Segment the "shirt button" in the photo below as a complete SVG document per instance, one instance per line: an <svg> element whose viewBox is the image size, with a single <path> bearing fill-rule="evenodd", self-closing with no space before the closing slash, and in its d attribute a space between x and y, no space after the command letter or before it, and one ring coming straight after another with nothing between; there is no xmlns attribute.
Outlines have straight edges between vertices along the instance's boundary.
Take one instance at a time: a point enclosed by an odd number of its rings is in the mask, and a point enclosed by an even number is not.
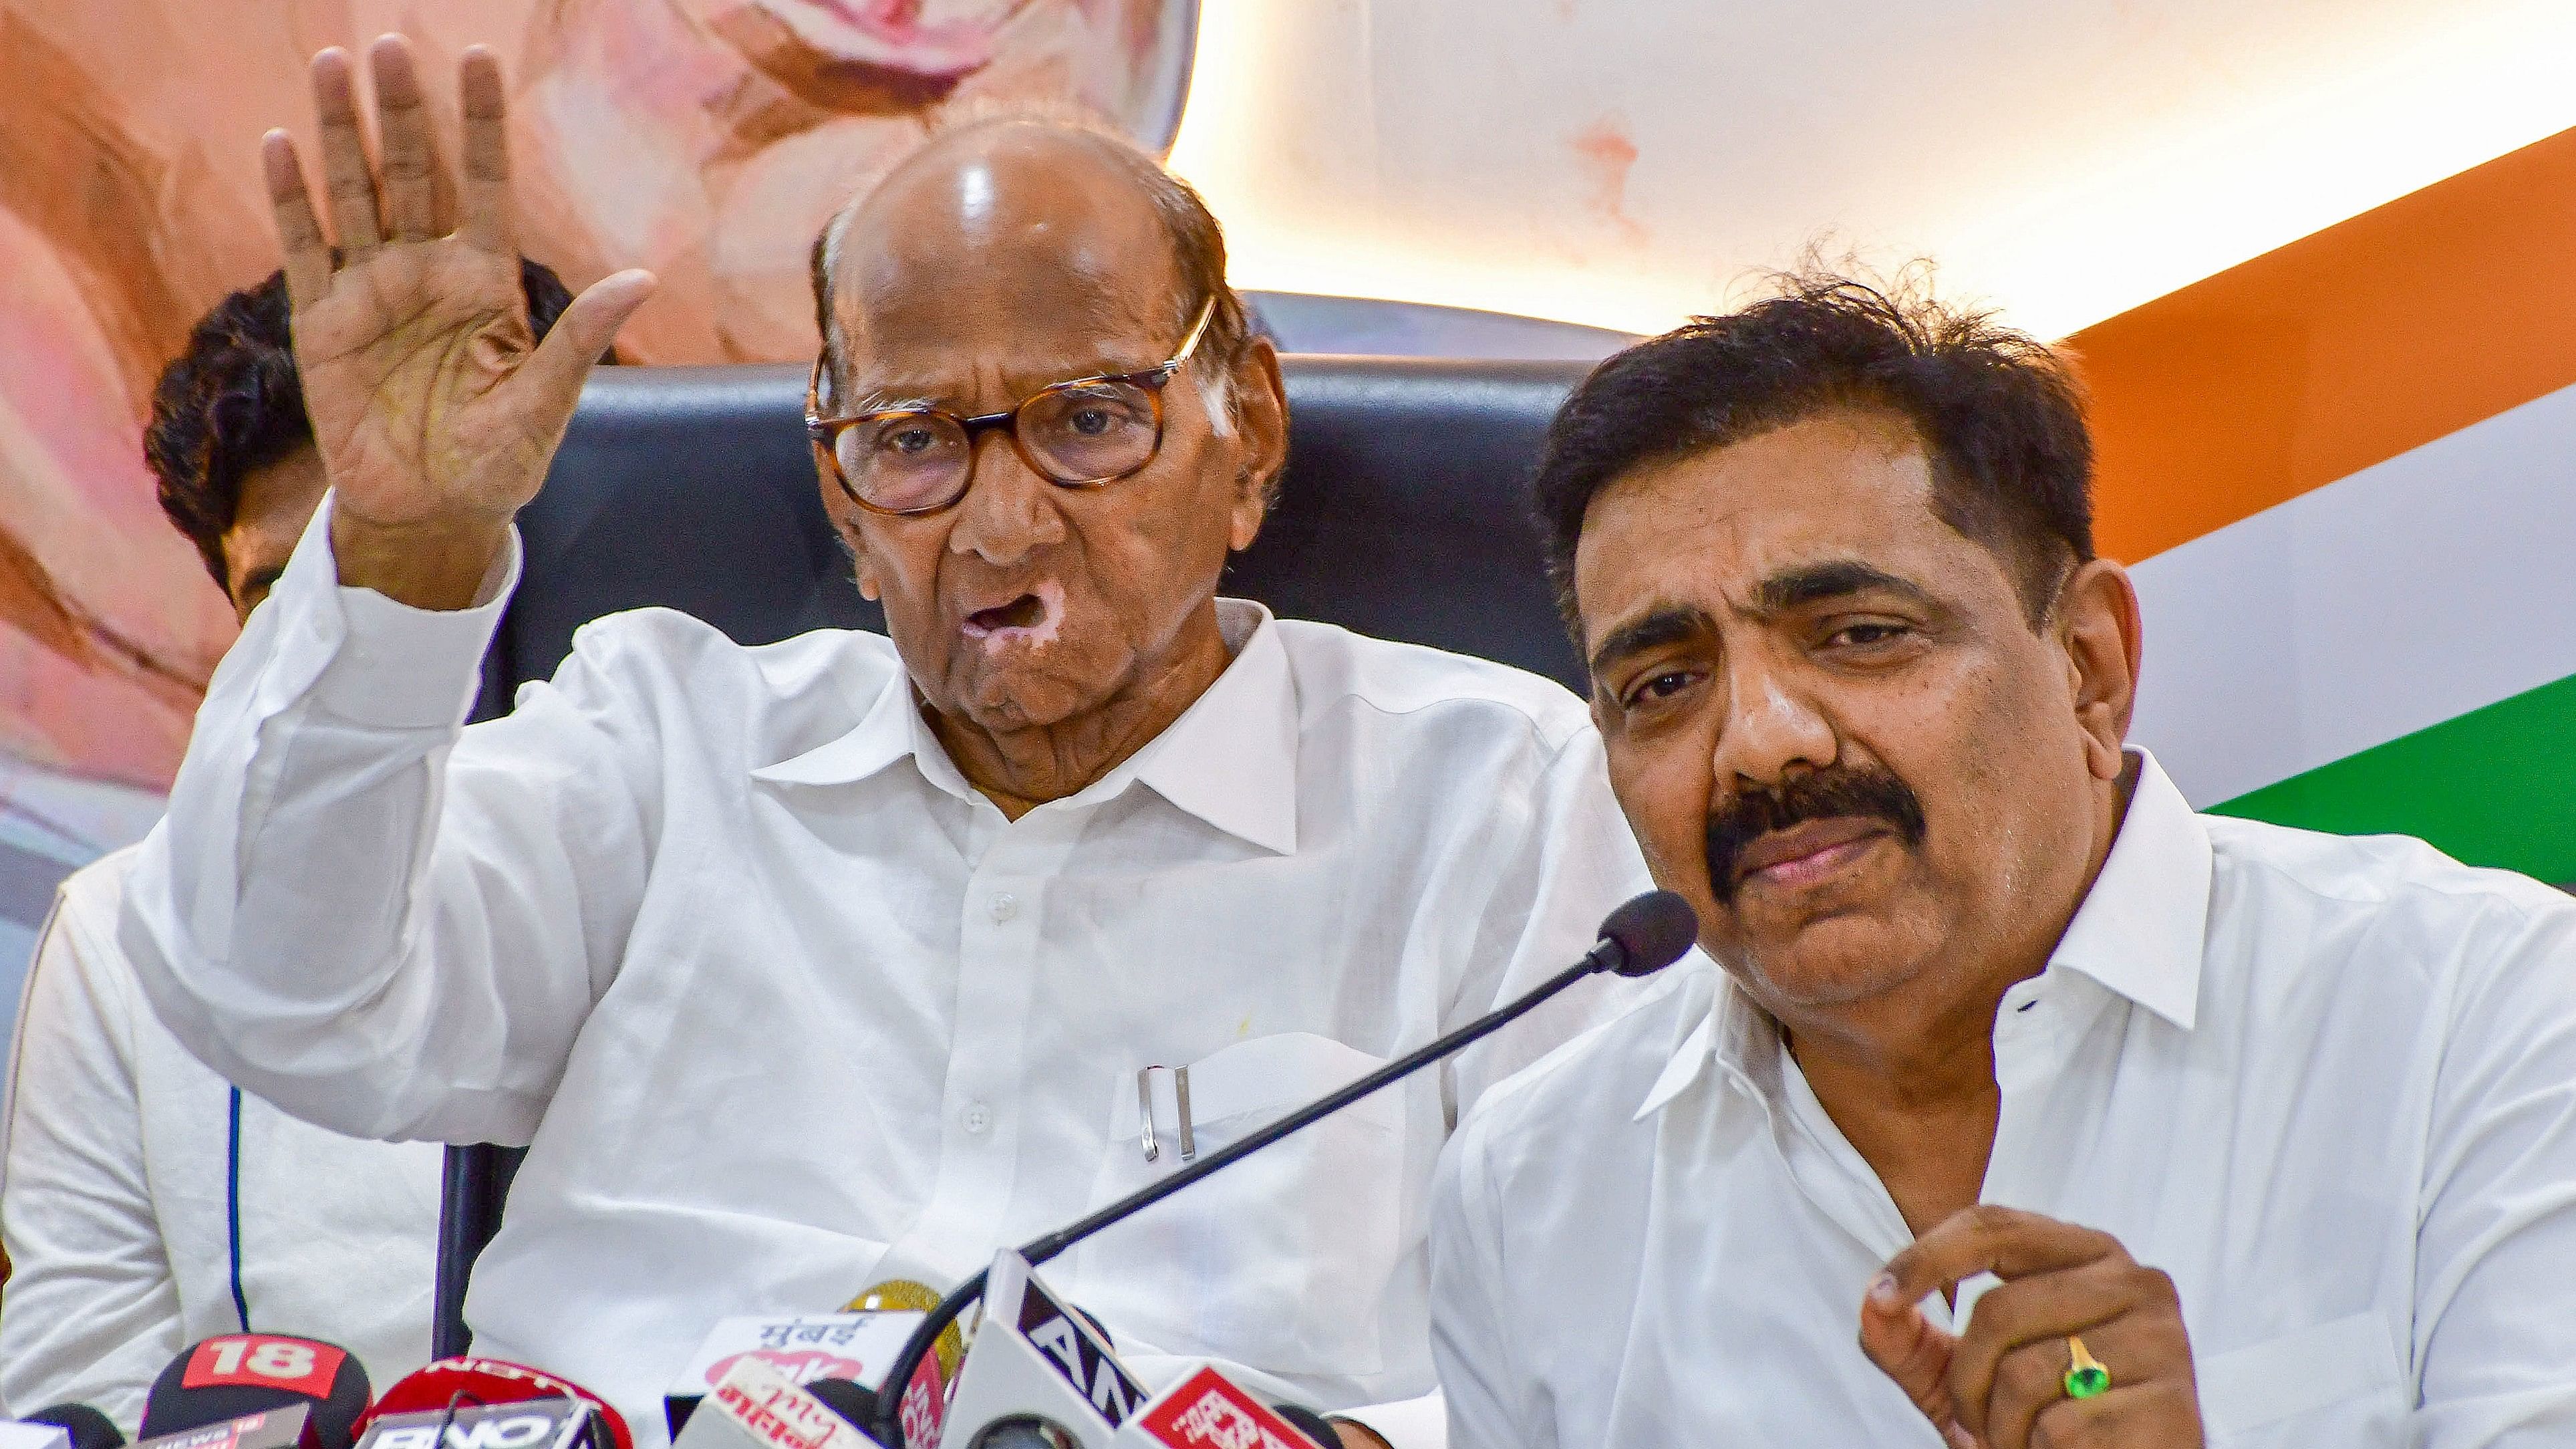
<svg viewBox="0 0 2576 1449"><path fill-rule="evenodd" d="M991 1117L988 1108L979 1102L970 1104L964 1110L961 1117L962 1126L971 1134L982 1135L991 1127Z"/></svg>
<svg viewBox="0 0 2576 1449"><path fill-rule="evenodd" d="M998 923L1011 921L1018 913L1020 904L1014 893L1002 892L993 896L989 901L988 908L991 919Z"/></svg>

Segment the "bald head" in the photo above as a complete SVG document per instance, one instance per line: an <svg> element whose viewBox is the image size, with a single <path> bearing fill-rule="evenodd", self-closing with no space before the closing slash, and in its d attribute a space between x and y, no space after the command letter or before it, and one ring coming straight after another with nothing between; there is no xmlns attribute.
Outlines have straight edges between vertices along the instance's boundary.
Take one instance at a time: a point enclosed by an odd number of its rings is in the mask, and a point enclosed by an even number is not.
<svg viewBox="0 0 2576 1449"><path fill-rule="evenodd" d="M1226 286L1222 233L1196 193L1127 141L1084 122L1002 115L942 131L830 220L816 240L812 267L830 411L871 406L866 398L843 391L853 354L869 351L874 333L917 333L929 314L970 299L1031 319L1077 320L1088 329L1177 334L1212 296L1218 301L1195 371L1218 417L1226 416L1223 383L1249 332L1240 303Z"/></svg>

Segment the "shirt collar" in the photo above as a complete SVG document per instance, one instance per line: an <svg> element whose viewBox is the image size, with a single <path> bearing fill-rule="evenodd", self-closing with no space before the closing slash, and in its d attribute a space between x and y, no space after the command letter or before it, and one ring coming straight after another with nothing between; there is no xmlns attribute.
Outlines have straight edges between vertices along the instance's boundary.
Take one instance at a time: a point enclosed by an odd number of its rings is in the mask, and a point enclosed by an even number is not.
<svg viewBox="0 0 2576 1449"><path fill-rule="evenodd" d="M2137 778L2124 819L2099 875L2052 953L2049 965L2077 972L2187 1031L2195 1026L2213 871L2213 855L2206 827L2149 751L2133 746L2126 752L2137 767Z"/></svg>
<svg viewBox="0 0 2576 1449"><path fill-rule="evenodd" d="M1766 1032L1776 1043L1778 1027L1765 1012L1742 992L1731 976L1695 946L1686 958L1668 970L1694 969L1713 985L1708 1006L1673 1053L1631 1120L1641 1120L1655 1113L1693 1085L1715 1065L1740 1078L1758 1054L1759 1043Z"/></svg>
<svg viewBox="0 0 2576 1449"><path fill-rule="evenodd" d="M750 772L755 780L779 783L819 785L850 783L866 779L908 757L918 761L925 775L953 794L971 794L922 718L909 675L899 662L853 728L810 749Z"/></svg>
<svg viewBox="0 0 2576 1449"><path fill-rule="evenodd" d="M2150 752L2138 746L2129 748L2139 773L2126 814L2102 869L2051 956L2049 965L2077 972L2187 1031L2195 1025L2214 858L2206 828ZM1671 1057L1633 1117L1641 1121L1672 1101L1715 1065L1741 1078L1760 1070L1778 1048L1778 1025L1712 961L1708 965L1719 983L1707 1011Z"/></svg>
<svg viewBox="0 0 2576 1449"><path fill-rule="evenodd" d="M1293 853L1297 840L1296 774L1299 740L1296 691L1284 646L1269 610L1254 602L1221 598L1216 601L1220 628L1234 657L1224 672L1184 713L1127 761L1072 799L1092 803L1113 798L1132 782L1141 781L1177 807L1229 834L1277 854ZM931 783L952 794L973 799L973 792L923 719L908 674L898 667L853 729L814 748L750 772L762 781L823 785L856 782L910 757Z"/></svg>
<svg viewBox="0 0 2576 1449"><path fill-rule="evenodd" d="M1275 854L1291 854L1297 846L1298 699L1285 648L1270 612L1257 602L1217 599L1219 626L1235 656L1226 671L1177 719L1126 763L1133 775L1177 807L1219 829Z"/></svg>

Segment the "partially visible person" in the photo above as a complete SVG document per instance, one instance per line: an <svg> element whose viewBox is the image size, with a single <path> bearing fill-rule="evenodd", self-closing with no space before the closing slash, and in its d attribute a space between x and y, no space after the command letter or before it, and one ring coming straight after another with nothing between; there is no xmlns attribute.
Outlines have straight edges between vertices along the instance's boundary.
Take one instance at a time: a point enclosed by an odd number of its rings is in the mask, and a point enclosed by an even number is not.
<svg viewBox="0 0 2576 1449"><path fill-rule="evenodd" d="M1434 1333L1457 1449L1724 1444L2501 1449L2576 1443L2576 901L2518 875L2466 867L2409 838L2346 839L2195 813L2148 752L2126 744L2143 643L2130 579L2092 549L2089 434L2063 360L1982 318L1824 278L1631 349L1592 374L1555 421L1537 491L1561 588L1587 658L1613 785L1659 883L1691 900L1713 961L1488 1097L1452 1146L1434 1209Z"/></svg>
<svg viewBox="0 0 2576 1449"><path fill-rule="evenodd" d="M234 1088L191 1056L149 1010L116 939L131 848L107 856L64 881L25 988L0 1123L0 1242L17 1269L0 1298L0 1404L15 1412L71 1400L95 1405L132 1436L152 1380L183 1346L214 1334L248 1328L315 1336L351 1349L379 1385L428 1361L441 1155L435 1144L361 1142L303 1123ZM228 297L196 325L186 351L162 372L144 445L163 506L245 620L267 595L326 487L290 347L289 306L282 273ZM521 262L531 326L541 336L570 300L561 282L541 264Z"/></svg>

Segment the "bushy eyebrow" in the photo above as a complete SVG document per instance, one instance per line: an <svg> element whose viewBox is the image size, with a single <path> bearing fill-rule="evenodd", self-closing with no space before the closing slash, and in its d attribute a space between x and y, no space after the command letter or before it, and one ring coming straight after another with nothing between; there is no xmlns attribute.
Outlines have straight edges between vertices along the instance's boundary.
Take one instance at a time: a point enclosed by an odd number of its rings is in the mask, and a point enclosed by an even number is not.
<svg viewBox="0 0 2576 1449"><path fill-rule="evenodd" d="M1755 608L1766 614L1781 613L1822 602L1868 592L1891 593L1928 608L1935 602L1929 592L1911 581L1857 560L1837 560L1792 569L1765 579L1754 589Z"/></svg>
<svg viewBox="0 0 2576 1449"><path fill-rule="evenodd" d="M1715 619L1706 611L1694 605L1670 604L1657 607L1611 630L1589 660L1590 671L1597 677L1621 660L1658 647L1709 632L1715 628Z"/></svg>

